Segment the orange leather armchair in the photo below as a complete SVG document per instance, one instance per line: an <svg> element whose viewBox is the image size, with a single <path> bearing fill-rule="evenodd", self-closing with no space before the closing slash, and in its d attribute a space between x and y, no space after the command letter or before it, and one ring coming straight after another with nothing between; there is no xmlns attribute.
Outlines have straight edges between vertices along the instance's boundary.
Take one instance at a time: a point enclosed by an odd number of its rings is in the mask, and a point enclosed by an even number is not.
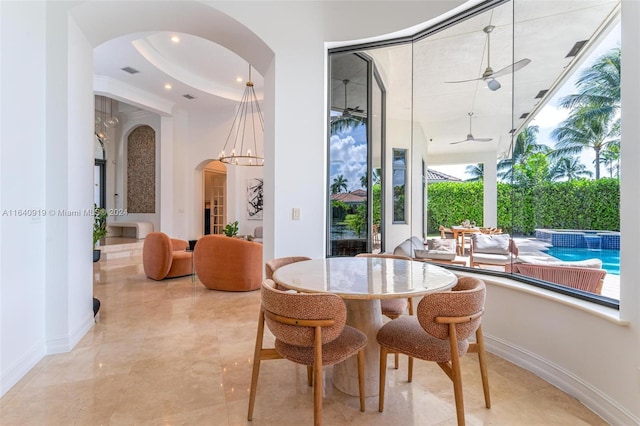
<svg viewBox="0 0 640 426"><path fill-rule="evenodd" d="M228 291L249 291L259 289L262 281L263 249L262 244L222 235L208 235L199 239L194 251L194 261L195 271L200 281L209 289Z"/></svg>
<svg viewBox="0 0 640 426"><path fill-rule="evenodd" d="M153 232L148 234L144 241L143 250L143 265L146 276L154 280L159 280L189 275L192 273L192 252L184 250L189 246L187 241L177 239L173 239L161 232Z"/></svg>

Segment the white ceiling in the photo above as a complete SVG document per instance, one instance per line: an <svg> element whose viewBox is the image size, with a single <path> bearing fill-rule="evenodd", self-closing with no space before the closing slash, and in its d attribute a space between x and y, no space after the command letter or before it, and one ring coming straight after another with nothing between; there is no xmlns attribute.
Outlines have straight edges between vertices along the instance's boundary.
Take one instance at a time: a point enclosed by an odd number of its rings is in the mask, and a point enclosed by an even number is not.
<svg viewBox="0 0 640 426"><path fill-rule="evenodd" d="M236 54L217 44L199 37L181 33L160 31L162 32L138 33L111 40L94 49L94 71L96 75L115 80L165 100L180 108L188 110L220 108L236 105L242 96L249 76L250 65ZM262 100L263 84L263 77L252 68L251 76L258 98ZM129 74L121 69L129 66L140 72L135 74ZM189 100L183 96L188 94L196 98ZM172 37L179 37L179 42L172 41ZM128 110L127 106L121 105L120 110ZM164 87L167 83L171 85L171 90Z"/></svg>
<svg viewBox="0 0 640 426"><path fill-rule="evenodd" d="M496 152L503 155L509 150L511 139L510 129L518 128L527 122L519 116L542 106L554 92L554 85L567 69L581 63L598 38L602 38L611 27L603 28L602 23L611 18L611 13L619 5L618 1L602 0L598 1L568 0L558 1L518 0L514 6L511 2L464 21L413 44L366 50L366 54L373 57L387 91L387 119L407 120L411 118L418 123L428 141L428 151L431 156L451 157L460 152ZM362 61L346 58L332 63L332 84L335 107L344 108L344 78L349 78L348 106L366 108ZM503 86L497 91L490 91L483 80L460 83L445 83L449 81L467 80L480 77L487 66L487 36L482 30L488 25L496 26L491 35L491 66L495 72L526 57L532 61L517 72L496 78ZM493 138L492 142L467 142L455 145L449 143L464 140L469 132L469 112L473 112L473 136L479 138ZM567 54L577 41L591 40L577 58L566 58ZM535 96L542 90L549 90L547 97L542 101ZM512 95L514 84L515 90L512 109ZM510 24L515 16L515 28Z"/></svg>
<svg viewBox="0 0 640 426"><path fill-rule="evenodd" d="M578 61L564 57L576 41L595 39L602 23L619 4L619 0L518 0L514 11L511 2L451 27L413 44L366 51L375 60L387 90L387 119L413 119L418 122L429 144L429 155L451 155L457 152L484 151L502 153L509 148L511 127L517 128L525 122L517 118L523 113L532 112L541 99L534 99L539 90L551 89L567 67ZM212 109L236 105L244 90L249 71L249 64L232 52L212 42L186 34L167 32L149 32L130 35L111 40L97 47L94 53L94 69L96 75L130 86L187 110ZM348 106L366 109L363 86L357 79L358 63L352 62L332 69L332 91L335 107L342 107L344 103L344 78L351 78ZM531 58L531 63L515 73L498 78L503 87L497 91L490 91L483 80L461 83L444 83L448 81L478 78L487 66L486 35L482 30L488 24L496 26L491 35L491 66L496 71L523 58ZM492 143L466 142L454 146L449 142L463 140L469 131L469 112L473 112L473 134L477 137L492 137ZM262 98L263 78L253 69L252 76L258 97ZM516 87L513 112L515 119L512 125L511 93L514 82ZM130 66L141 72L132 75L121 70ZM121 104L119 110L136 109ZM177 44L170 39L177 35L180 40ZM173 85L169 91L163 87L166 83ZM185 99L184 94L195 96L192 100ZM515 30L510 23L515 16Z"/></svg>

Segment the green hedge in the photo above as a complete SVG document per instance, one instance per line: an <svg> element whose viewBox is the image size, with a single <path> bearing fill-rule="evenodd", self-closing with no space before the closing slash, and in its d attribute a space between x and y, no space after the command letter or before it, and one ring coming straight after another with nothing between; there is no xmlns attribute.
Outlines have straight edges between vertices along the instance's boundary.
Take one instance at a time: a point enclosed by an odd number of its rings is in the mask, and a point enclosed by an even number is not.
<svg viewBox="0 0 640 426"><path fill-rule="evenodd" d="M524 188L498 182L497 191L498 206L497 207L498 227L513 235L533 235L535 228L609 230L618 231L620 227L619 202L619 179L603 178L598 180L577 180L566 182L547 182L534 187ZM427 216L427 233L438 233L439 225L449 226L458 224L467 219L483 225L483 182L446 182L429 184L428 189Z"/></svg>

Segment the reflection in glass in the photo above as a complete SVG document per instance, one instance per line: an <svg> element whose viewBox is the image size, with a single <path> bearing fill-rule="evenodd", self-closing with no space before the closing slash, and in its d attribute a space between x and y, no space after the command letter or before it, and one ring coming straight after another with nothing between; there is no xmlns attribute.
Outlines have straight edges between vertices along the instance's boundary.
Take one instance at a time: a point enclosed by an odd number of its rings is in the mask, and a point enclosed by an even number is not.
<svg viewBox="0 0 640 426"><path fill-rule="evenodd" d="M368 117L367 111L369 100L368 91L370 82L369 73L369 62L363 55L347 53L331 55L331 67L330 128L328 186L330 199L329 216L329 233L328 256L351 256L368 251L369 243L369 183L368 168L369 146Z"/></svg>
<svg viewBox="0 0 640 426"><path fill-rule="evenodd" d="M393 186L393 223L405 223L406 201L406 189L407 171L406 150L402 149L393 149L393 172L392 176Z"/></svg>

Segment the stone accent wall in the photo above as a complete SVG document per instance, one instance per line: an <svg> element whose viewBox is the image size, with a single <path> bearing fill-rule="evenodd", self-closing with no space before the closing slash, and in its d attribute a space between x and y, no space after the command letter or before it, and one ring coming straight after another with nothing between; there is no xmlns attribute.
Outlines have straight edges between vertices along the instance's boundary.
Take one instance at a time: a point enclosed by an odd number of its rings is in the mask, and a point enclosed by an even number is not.
<svg viewBox="0 0 640 426"><path fill-rule="evenodd" d="M156 187L156 172L155 168L156 162L156 142L155 131L149 126L144 125L134 129L128 137L127 150L127 209L128 213L155 213Z"/></svg>

